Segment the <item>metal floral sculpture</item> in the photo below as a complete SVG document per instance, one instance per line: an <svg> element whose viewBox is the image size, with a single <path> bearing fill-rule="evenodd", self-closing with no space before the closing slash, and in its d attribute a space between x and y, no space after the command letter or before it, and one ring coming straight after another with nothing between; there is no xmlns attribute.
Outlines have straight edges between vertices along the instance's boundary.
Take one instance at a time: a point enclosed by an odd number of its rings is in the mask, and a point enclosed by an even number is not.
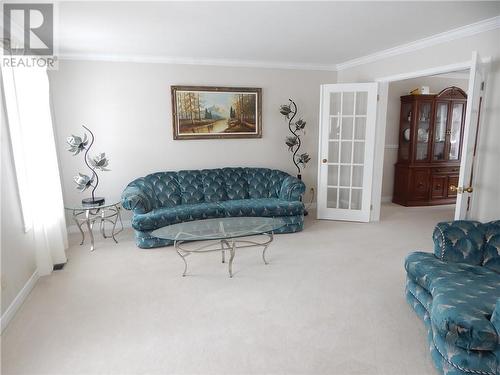
<svg viewBox="0 0 500 375"><path fill-rule="evenodd" d="M300 119L294 122L294 119L298 112L296 103L291 99L289 99L289 103L285 105L280 105L280 112L288 121L289 130L292 134L292 136L287 136L284 143L288 146L288 150L293 153L292 160L297 170L297 177L301 180L301 170L311 159L307 152L297 155L301 146L301 135L305 134L306 121Z"/></svg>
<svg viewBox="0 0 500 375"><path fill-rule="evenodd" d="M67 138L68 151L72 152L74 156L75 156L84 151L84 162L91 171L91 176L79 172L73 179L76 185L77 190L82 192L92 187L91 198L86 198L82 200L82 205L102 205L105 201L103 197L95 197L95 191L99 183L99 178L96 170L103 171L109 171L108 167L109 161L104 153L99 153L93 157L89 157L88 154L94 142L95 138L91 130L84 125L83 128L90 133L90 145L87 134L85 132L83 138L78 136L73 135Z"/></svg>

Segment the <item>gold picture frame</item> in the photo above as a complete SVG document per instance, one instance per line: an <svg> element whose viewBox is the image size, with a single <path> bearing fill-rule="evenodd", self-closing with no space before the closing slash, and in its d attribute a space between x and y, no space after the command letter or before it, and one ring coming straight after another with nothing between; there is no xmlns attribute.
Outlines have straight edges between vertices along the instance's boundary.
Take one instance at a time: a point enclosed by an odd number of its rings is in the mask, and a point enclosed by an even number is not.
<svg viewBox="0 0 500 375"><path fill-rule="evenodd" d="M175 140L198 139L209 139L262 138L262 88L194 86L171 86L173 136Z"/></svg>

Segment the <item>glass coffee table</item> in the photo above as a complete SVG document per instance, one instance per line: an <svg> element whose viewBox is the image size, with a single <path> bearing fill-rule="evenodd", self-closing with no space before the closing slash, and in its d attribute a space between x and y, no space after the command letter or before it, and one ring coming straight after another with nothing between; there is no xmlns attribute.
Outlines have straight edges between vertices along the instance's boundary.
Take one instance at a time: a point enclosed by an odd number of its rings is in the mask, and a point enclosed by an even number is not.
<svg viewBox="0 0 500 375"><path fill-rule="evenodd" d="M193 253L200 253L220 251L222 255L222 263L225 263L225 252L229 251L229 262L228 267L229 277L233 278L232 265L235 255L236 249L252 247L263 247L262 258L265 264L269 264L264 256L269 245L273 240L273 232L287 224L281 218L263 217L227 217L192 221L180 223L160 228L151 232L153 236L174 241L174 245L175 249L184 262L184 271L182 276L186 276L187 270L187 266L186 257ZM243 239L243 237L262 235L266 237L262 242L252 239ZM205 241L208 242L199 246L192 243L196 241Z"/></svg>

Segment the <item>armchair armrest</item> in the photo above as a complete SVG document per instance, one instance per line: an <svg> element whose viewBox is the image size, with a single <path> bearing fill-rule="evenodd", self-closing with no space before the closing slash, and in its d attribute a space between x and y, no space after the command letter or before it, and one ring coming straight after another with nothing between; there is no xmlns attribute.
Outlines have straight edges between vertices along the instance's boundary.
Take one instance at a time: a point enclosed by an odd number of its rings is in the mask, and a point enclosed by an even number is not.
<svg viewBox="0 0 500 375"><path fill-rule="evenodd" d="M480 265L482 261L482 246L484 242L484 227L480 222L463 220L457 220L457 221L437 223L433 233L434 249L434 253L437 258L443 261L465 263L473 265Z"/></svg>
<svg viewBox="0 0 500 375"><path fill-rule="evenodd" d="M154 204L151 199L141 188L137 186L132 186L133 183L128 185L125 189L122 194L122 207L128 210L132 210L136 214L144 214L150 211L154 208Z"/></svg>
<svg viewBox="0 0 500 375"><path fill-rule="evenodd" d="M289 201L300 201L301 197L305 191L305 185L302 181L297 178L292 176L287 176L284 180L281 187L279 197L281 199Z"/></svg>

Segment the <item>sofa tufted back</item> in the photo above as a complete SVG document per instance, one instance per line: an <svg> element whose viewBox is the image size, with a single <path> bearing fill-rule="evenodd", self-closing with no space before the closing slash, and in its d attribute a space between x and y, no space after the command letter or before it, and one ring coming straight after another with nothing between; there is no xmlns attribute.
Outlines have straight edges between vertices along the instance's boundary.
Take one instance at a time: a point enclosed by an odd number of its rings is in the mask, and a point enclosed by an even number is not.
<svg viewBox="0 0 500 375"><path fill-rule="evenodd" d="M441 260L446 261L466 263L473 265L483 265L500 273L500 221L494 221L487 223L481 223L477 221L459 220L450 222L442 222L437 224L433 232L434 248L434 254Z"/></svg>
<svg viewBox="0 0 500 375"><path fill-rule="evenodd" d="M153 208L170 207L182 204L190 204L254 198L278 198L283 182L289 175L282 171L263 168L223 168L221 169L187 170L176 172L157 172L136 180L132 183L143 189L154 204Z"/></svg>

